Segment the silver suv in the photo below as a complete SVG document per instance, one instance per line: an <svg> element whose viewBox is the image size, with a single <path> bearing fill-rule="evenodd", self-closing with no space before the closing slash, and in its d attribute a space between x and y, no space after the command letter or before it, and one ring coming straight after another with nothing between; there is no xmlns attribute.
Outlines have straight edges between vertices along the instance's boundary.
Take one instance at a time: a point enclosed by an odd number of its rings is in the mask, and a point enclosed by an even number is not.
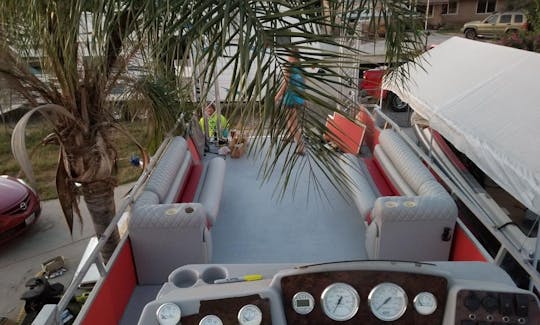
<svg viewBox="0 0 540 325"><path fill-rule="evenodd" d="M515 12L511 12L495 13L482 21L474 21L465 23L461 30L464 34L466 38L473 39L479 36L488 37L499 37L504 34L511 33L515 33L521 30L527 30L528 26L526 15L523 12L517 11Z"/></svg>

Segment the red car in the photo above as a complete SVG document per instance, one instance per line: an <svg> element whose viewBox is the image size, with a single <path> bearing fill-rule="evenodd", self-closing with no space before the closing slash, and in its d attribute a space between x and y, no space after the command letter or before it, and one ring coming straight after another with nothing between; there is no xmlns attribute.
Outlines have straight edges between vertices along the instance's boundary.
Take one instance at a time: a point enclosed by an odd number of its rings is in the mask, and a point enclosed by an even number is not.
<svg viewBox="0 0 540 325"><path fill-rule="evenodd" d="M41 210L40 201L37 193L22 180L10 176L0 175L0 245L20 234L36 221L40 214Z"/></svg>
<svg viewBox="0 0 540 325"><path fill-rule="evenodd" d="M383 76L386 71L386 67L380 67L372 69L365 70L360 81L359 86L361 96L368 96L377 101L379 101L382 95L383 102L383 106L391 109L398 112L402 112L407 111L409 107L407 103L403 102L397 95L390 91L383 89L381 93L381 87Z"/></svg>

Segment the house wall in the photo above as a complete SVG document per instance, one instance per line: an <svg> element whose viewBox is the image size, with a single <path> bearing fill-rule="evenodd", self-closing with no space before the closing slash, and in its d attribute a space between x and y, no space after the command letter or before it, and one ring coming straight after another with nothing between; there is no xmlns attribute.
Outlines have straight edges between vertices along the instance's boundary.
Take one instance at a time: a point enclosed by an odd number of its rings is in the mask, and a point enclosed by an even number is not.
<svg viewBox="0 0 540 325"><path fill-rule="evenodd" d="M458 2L457 14L441 14L442 6L441 1L437 1L433 5L433 16L428 19L428 24L431 26L460 27L467 22L475 20L482 20L490 15L492 13L476 13L478 0L462 0ZM506 1L498 0L495 9L497 11L504 11L506 8Z"/></svg>

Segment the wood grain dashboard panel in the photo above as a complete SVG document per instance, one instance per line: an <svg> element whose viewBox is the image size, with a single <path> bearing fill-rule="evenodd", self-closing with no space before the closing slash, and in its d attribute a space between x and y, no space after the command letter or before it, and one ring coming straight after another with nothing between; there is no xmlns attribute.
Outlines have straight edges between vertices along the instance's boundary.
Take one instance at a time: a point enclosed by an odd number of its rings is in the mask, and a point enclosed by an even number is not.
<svg viewBox="0 0 540 325"><path fill-rule="evenodd" d="M396 321L390 323L397 324L441 324L443 319L447 296L447 278L430 275L401 272L381 271L334 271L302 274L284 277L281 280L282 295L287 324L379 324L383 323L371 313L367 301L371 289L382 282L390 282L401 286L405 291L408 297L407 309L404 315ZM336 282L343 282L352 286L358 291L360 299L360 306L358 311L352 319L342 322L337 322L327 317L322 310L320 299L323 290L329 285ZM438 307L433 314L425 316L416 312L413 305L413 300L416 295L424 291L430 292L436 297ZM297 314L292 307L292 297L299 291L309 292L315 299L315 309L307 315Z"/></svg>
<svg viewBox="0 0 540 325"><path fill-rule="evenodd" d="M227 298L212 300L201 301L200 304L199 314L182 317L181 324L186 325L198 325L201 319L207 315L211 315L212 314L218 316L222 320L223 324L238 324L238 320L237 318L238 312L244 305L251 304L256 305L262 312L263 317L261 325L268 325L272 324L270 308L270 303L268 299L262 298L258 295L249 295L251 296Z"/></svg>

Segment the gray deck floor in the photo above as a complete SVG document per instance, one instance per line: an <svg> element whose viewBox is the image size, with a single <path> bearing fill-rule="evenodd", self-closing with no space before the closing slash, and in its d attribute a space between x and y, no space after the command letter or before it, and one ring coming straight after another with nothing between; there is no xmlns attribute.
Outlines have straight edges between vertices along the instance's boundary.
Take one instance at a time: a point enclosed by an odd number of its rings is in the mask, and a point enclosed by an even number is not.
<svg viewBox="0 0 540 325"><path fill-rule="evenodd" d="M258 174L262 159L244 156L240 159L227 159L227 163L224 190L218 219L212 229L213 245L213 263L246 263L325 262L366 258L364 239L364 226L354 205L346 202L319 170L316 174L325 191L324 195L310 188L308 166L300 162L295 167L301 174L296 191L290 186L282 200L275 192L277 181L275 176L269 183L262 183ZM309 158L305 156L301 158L304 162Z"/></svg>

